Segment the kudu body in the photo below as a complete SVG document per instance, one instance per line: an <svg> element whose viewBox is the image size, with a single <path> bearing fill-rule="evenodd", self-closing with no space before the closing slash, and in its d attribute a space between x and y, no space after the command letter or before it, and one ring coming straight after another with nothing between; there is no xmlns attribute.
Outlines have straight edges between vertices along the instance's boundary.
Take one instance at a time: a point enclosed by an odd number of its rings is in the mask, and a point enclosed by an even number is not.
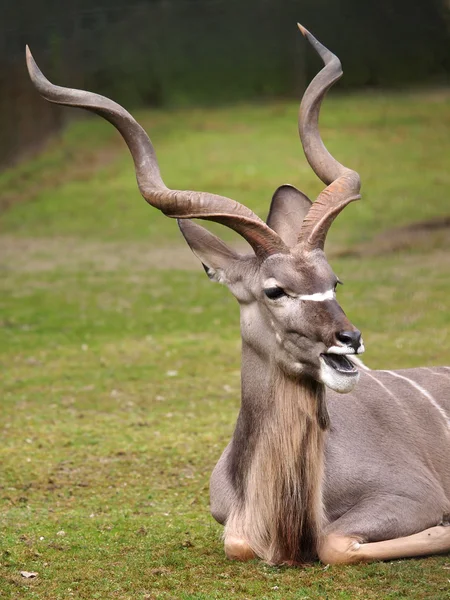
<svg viewBox="0 0 450 600"><path fill-rule="evenodd" d="M96 94L54 86L46 80L28 53L30 76L41 94L52 102L87 108L106 118L118 128L132 152L140 191L147 201L170 217L178 218L181 231L211 279L225 283L240 303L242 342L242 405L233 437L214 470L211 480L211 509L216 520L225 525L225 551L230 558L247 559L257 556L272 564L299 564L317 557L327 563L346 563L442 553L450 550L450 422L450 367L422 368L399 371L370 371L354 356L364 351L360 333L348 320L335 298L337 280L323 252L326 233L337 214L350 202L359 198L359 175L337 162L323 146L318 129L319 108L327 90L342 74L339 60L308 32L300 28L326 64L305 92L300 109L299 130L305 154L313 170L327 186L314 203L292 186L281 186L273 197L267 224L244 206L232 200L208 193L170 190L163 184L151 142L143 130L121 106ZM209 219L233 228L248 241L254 252L242 256L189 218Z"/></svg>

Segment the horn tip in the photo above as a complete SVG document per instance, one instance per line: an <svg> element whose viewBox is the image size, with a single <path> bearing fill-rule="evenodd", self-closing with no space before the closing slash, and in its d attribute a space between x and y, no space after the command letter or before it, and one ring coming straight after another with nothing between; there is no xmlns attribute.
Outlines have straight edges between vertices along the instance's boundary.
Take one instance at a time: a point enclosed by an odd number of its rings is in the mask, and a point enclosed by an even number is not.
<svg viewBox="0 0 450 600"><path fill-rule="evenodd" d="M29 74L32 80L35 81L36 78L39 73L37 72L39 71L33 56L30 49L28 45L26 45L25 51L26 57L26 61Z"/></svg>
<svg viewBox="0 0 450 600"><path fill-rule="evenodd" d="M309 33L309 31L303 26L299 23L297 23L297 25L300 31L304 37L307 37Z"/></svg>
<svg viewBox="0 0 450 600"><path fill-rule="evenodd" d="M27 45L25 47L25 51L27 63L29 64L33 59L33 57L30 48L27 43Z"/></svg>
<svg viewBox="0 0 450 600"><path fill-rule="evenodd" d="M312 46L326 64L333 61L340 67L340 62L338 58L329 50L307 29L299 23L296 23L300 31L305 38Z"/></svg>

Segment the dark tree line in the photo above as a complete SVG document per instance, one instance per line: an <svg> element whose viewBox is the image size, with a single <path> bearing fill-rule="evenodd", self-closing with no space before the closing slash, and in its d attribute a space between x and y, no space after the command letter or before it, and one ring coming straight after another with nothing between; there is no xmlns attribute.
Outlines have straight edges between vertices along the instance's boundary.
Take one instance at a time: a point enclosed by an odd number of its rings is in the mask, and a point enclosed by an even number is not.
<svg viewBox="0 0 450 600"><path fill-rule="evenodd" d="M303 42L294 24L299 20L340 56L346 73L340 87L388 87L427 82L448 83L450 67L449 3L445 0L167 0L23 0L17 2L3 0L0 27L0 164L7 164L25 148L38 144L47 134L61 127L61 112L41 101L30 87L24 68L23 51L25 43L29 43L38 61L55 81L72 87L81 86L110 96L129 107L140 105L170 105L188 103L218 103L240 99L298 95L319 66L316 58Z"/></svg>

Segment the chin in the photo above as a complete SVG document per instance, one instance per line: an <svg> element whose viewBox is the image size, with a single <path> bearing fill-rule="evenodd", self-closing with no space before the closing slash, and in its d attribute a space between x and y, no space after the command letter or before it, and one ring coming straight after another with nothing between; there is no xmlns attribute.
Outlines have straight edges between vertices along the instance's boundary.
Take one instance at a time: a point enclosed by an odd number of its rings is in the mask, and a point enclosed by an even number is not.
<svg viewBox="0 0 450 600"><path fill-rule="evenodd" d="M360 374L354 364L347 361L351 366L350 368L346 363L344 368L338 363L322 358L328 355L322 355L320 359L320 371L319 380L327 387L339 393L347 393L352 391L355 387L359 380Z"/></svg>

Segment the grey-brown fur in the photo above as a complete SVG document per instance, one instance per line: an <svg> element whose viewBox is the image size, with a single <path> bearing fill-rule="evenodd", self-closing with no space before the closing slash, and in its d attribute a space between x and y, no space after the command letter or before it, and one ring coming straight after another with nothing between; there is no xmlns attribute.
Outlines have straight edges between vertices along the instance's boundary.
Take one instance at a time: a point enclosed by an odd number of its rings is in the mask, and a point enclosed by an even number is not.
<svg viewBox="0 0 450 600"><path fill-rule="evenodd" d="M332 425L326 447L326 472L324 490L324 499L329 522L324 532L336 531L355 536L364 541L376 541L409 535L441 523L444 515L450 511L450 424L424 394L414 388L409 382L382 371L363 371L356 391L341 397L329 392L328 401ZM431 375L428 369L417 368L395 372L417 383L432 396L450 419L450 379L445 377L445 368L433 369L438 375ZM386 392L374 379L386 386L390 393Z"/></svg>
<svg viewBox="0 0 450 600"><path fill-rule="evenodd" d="M312 379L305 379L305 385L300 385L273 365L269 378L267 398L260 397L258 402L248 403L244 399L227 462L227 475L236 497L235 515L231 520L241 519L244 525L234 522L243 537L253 539L253 549L271 563L289 562L298 564L306 562L314 557L322 523L321 494L321 484L323 441L322 429L317 418L317 398L324 394L323 386Z"/></svg>

